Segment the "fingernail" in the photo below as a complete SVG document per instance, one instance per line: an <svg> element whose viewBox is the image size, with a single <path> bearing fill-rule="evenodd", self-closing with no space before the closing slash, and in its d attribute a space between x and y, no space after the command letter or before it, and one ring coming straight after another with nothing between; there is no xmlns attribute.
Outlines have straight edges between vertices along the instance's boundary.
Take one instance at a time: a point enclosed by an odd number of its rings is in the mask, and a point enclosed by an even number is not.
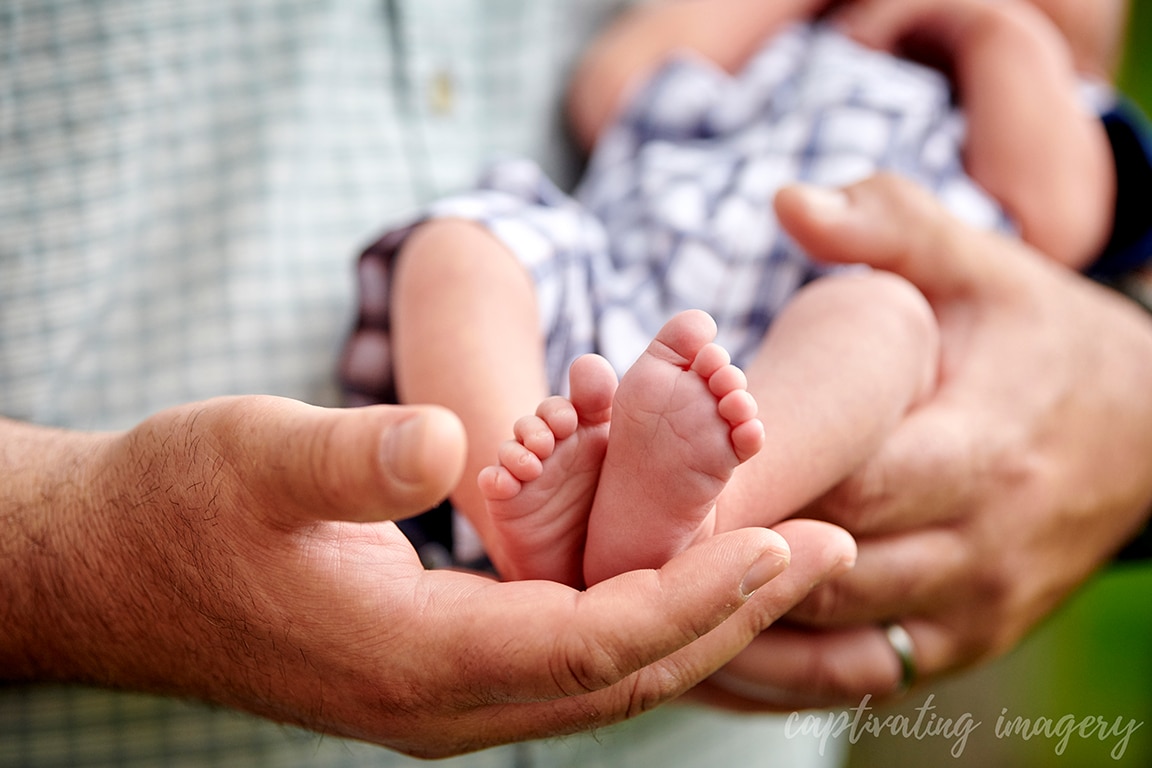
<svg viewBox="0 0 1152 768"><path fill-rule="evenodd" d="M740 586L741 595L746 599L751 597L753 593L783 572L790 562L790 552L787 548L782 549L773 547L765 551L750 567L746 572Z"/></svg>
<svg viewBox="0 0 1152 768"><path fill-rule="evenodd" d="M417 483L424 480L424 472L423 442L426 431L426 417L422 414L413 416L391 426L382 440L380 457L386 470L399 481L410 483Z"/></svg>
<svg viewBox="0 0 1152 768"><path fill-rule="evenodd" d="M810 215L824 219L839 219L849 207L849 200L846 194L838 189L802 184L798 184L793 187L795 192L800 198Z"/></svg>

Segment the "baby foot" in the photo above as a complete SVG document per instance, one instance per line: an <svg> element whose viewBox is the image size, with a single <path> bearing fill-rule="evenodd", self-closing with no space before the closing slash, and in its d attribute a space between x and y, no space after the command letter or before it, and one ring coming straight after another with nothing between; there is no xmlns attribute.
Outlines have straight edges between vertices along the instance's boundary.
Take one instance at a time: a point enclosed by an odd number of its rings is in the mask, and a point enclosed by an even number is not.
<svg viewBox="0 0 1152 768"><path fill-rule="evenodd" d="M764 444L764 427L756 417L757 408L742 370L730 364L729 355L713 342L717 327L710 316L697 310L678 314L664 326L642 356L622 378L613 405L610 436L589 522L584 569L588 585L627 570L660 566L685 547L712 531L715 503L736 467L757 453Z"/></svg>
<svg viewBox="0 0 1152 768"><path fill-rule="evenodd" d="M571 399L552 397L542 401L535 414L518 420L514 428L515 438L501 446L498 465L489 466L479 474L478 483L496 539L494 559L502 576L508 579L547 579L578 587L583 587L583 554L588 520L608 440L613 397L617 384L616 374L604 358L587 354L574 362L569 373Z"/></svg>

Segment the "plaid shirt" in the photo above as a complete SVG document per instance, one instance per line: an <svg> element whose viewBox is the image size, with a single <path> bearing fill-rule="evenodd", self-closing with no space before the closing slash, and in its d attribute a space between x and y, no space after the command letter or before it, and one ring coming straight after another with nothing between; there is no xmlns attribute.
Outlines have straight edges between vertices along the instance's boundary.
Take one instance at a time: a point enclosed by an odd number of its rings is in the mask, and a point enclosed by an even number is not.
<svg viewBox="0 0 1152 768"><path fill-rule="evenodd" d="M329 405L340 401L336 361L355 314L355 258L385 224L408 217L428 200L471 185L484 162L501 152L531 156L562 179L569 154L560 136L559 96L573 55L619 2L608 0L17 0L0 6L0 413L12 418L79 429L127 428L161 407L227 393L271 393ZM167 699L74 687L0 686L0 766L163 766L427 765L381 749L306 733L228 711ZM473 768L521 765L674 765L681 756L693 765L742 763L732 750L782 741L777 720L728 721L713 714L666 712L597 736L496 749L445 763Z"/></svg>
<svg viewBox="0 0 1152 768"><path fill-rule="evenodd" d="M483 161L502 152L525 153L562 174L558 99L571 55L605 12L609 1L525 0L408 2L292 0L165 2L159 0L39 1L7 4L0 12L4 64L0 71L0 414L65 427L125 427L163 406L225 393L264 392L331 404L339 399L332 372L354 310L354 259L371 234L432 198L472 185Z"/></svg>

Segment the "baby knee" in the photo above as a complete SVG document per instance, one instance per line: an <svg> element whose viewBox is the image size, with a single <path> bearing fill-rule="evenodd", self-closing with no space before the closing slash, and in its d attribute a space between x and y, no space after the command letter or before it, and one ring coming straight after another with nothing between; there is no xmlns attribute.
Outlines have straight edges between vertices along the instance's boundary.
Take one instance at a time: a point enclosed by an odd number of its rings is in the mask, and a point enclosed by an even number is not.
<svg viewBox="0 0 1152 768"><path fill-rule="evenodd" d="M923 347L935 357L939 343L939 332L937 320L931 305L921 291L905 278L890 272L872 271L867 278L871 284L872 299L880 310L891 313L897 340L902 330L907 336L907 342Z"/></svg>
<svg viewBox="0 0 1152 768"><path fill-rule="evenodd" d="M922 372L923 388L928 388L935 379L940 344L938 323L932 307L921 291L908 280L894 273L877 270L858 271L853 270L831 276L813 284L823 284L820 289L840 295L826 298L828 304L853 305L854 322L861 328L869 328L880 344L887 348L900 350L901 356Z"/></svg>

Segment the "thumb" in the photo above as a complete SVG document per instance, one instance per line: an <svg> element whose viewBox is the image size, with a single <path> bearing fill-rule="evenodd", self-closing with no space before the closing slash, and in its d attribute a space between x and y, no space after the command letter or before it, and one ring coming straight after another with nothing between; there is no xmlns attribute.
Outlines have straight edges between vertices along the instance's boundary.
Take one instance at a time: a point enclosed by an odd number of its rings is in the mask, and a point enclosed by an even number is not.
<svg viewBox="0 0 1152 768"><path fill-rule="evenodd" d="M238 412L233 435L244 443L239 454L249 456L246 482L256 499L270 500L269 510L281 516L285 514L307 520L321 519L366 522L404 518L425 511L444 499L459 481L463 470L466 442L463 428L455 414L441 407L384 405L350 409L319 408L285 398L239 398L246 405Z"/></svg>
<svg viewBox="0 0 1152 768"><path fill-rule="evenodd" d="M784 229L815 260L839 263L862 263L906 277L931 300L969 295L992 287L1004 273L996 268L1001 259L993 258L1009 242L991 232L979 230L955 218L924 189L903 178L888 174L880 174L839 190L805 185L793 185L780 190L775 200L776 213Z"/></svg>

